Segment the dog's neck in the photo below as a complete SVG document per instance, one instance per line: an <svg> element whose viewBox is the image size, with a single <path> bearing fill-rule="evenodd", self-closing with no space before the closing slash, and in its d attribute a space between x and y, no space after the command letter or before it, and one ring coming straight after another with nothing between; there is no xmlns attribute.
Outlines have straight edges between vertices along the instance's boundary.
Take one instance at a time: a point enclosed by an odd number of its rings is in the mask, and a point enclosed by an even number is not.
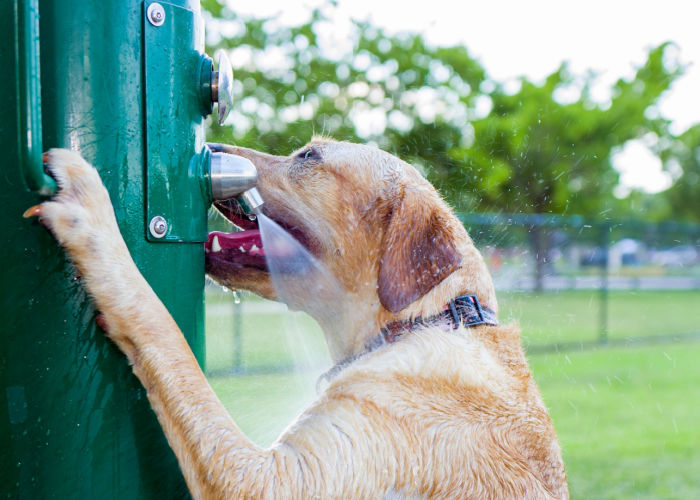
<svg viewBox="0 0 700 500"><path fill-rule="evenodd" d="M355 292L347 292L345 299L335 304L321 317L316 317L324 333L331 357L335 363L363 352L367 344L387 325L393 323L431 317L441 314L448 303L456 297L466 294L474 294L482 305L497 314L498 308L492 280L481 255L465 232L459 248L462 258L459 268L429 292L395 315L382 307L373 290L361 289Z"/></svg>
<svg viewBox="0 0 700 500"><path fill-rule="evenodd" d="M474 327L482 325L497 326L498 322L496 313L488 307L482 307L476 295L462 295L451 300L443 309L441 313L426 318L420 317L413 319L393 322L382 327L379 333L367 340L362 351L354 353L339 361L319 378L318 382L331 380L344 369L358 359L384 346L395 342L405 335L418 329L434 327L447 331L457 329L461 326L468 327Z"/></svg>

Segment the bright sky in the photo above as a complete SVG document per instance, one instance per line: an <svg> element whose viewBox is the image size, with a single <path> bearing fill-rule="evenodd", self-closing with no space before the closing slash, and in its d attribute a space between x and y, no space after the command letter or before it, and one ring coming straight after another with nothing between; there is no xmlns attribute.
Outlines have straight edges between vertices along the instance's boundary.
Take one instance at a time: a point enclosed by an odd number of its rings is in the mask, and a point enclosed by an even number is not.
<svg viewBox="0 0 700 500"><path fill-rule="evenodd" d="M532 79L540 79L553 71L566 59L572 71L579 74L591 69L600 75L599 94L604 97L610 84L620 77L633 76L634 67L642 64L648 49L666 41L674 41L678 46L680 60L690 66L661 102L660 109L663 116L673 120L673 132L678 133L700 120L700 5L697 0L667 0L663 2L646 0L593 0L579 1L555 0L431 0L424 2L369 0L338 0L340 18L368 19L391 32L408 31L422 33L429 42L440 45L465 44L473 56L479 59L491 77L498 81L505 81L524 75ZM658 191L670 186L670 177L661 171L661 164L641 141L627 144L614 159L615 166L621 172L622 194L629 188L639 187L649 191ZM248 2L228 0L231 6L237 13L264 16L279 14L282 21L291 24L304 22L313 8L322 4L323 0L306 0L299 2L284 0L259 0Z"/></svg>

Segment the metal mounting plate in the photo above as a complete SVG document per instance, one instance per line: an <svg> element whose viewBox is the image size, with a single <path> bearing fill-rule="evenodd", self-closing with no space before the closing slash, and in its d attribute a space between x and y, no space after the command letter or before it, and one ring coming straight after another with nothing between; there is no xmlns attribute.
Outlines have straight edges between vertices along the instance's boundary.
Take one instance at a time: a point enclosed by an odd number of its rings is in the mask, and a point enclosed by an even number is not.
<svg viewBox="0 0 700 500"><path fill-rule="evenodd" d="M203 20L198 14L187 9L158 1L163 10L163 23L157 26L148 21L147 11L151 3L144 4L143 17L144 41L144 67L146 123L146 238L155 242L203 242L207 240L207 210L210 202L201 188L202 182L199 155L205 145L200 98L200 69L204 44ZM148 231L149 222L158 215L167 221L167 233L160 238ZM181 161L187 151L193 159L188 164Z"/></svg>

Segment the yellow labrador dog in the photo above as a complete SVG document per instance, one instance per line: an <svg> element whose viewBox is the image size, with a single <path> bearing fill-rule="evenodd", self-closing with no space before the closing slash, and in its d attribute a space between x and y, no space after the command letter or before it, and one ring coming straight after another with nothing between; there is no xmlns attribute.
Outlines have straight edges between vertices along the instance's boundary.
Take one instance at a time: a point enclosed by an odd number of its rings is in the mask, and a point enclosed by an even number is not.
<svg viewBox="0 0 700 500"><path fill-rule="evenodd" d="M254 445L234 423L210 387L175 322L137 270L120 235L108 195L96 171L76 153L52 149L44 158L60 189L56 198L28 210L24 216L38 215L67 250L103 316L102 323L109 336L129 358L149 397L194 498L379 499L383 498L536 499L569 498L566 477L556 434L521 349L517 327L497 325L497 303L490 274L468 234L435 190L413 167L375 148L317 138L300 151L285 158L241 148L225 147L226 151L246 157L257 166L265 214L285 228L317 258L340 285L343 296L323 305L323 313L313 304L297 304L319 319L336 365L328 374L329 385L268 450ZM243 221L235 209L220 203L221 212L246 230L236 236L214 234L207 245L207 271L213 279L229 287L247 289L269 298L277 298L261 253L255 224Z"/></svg>

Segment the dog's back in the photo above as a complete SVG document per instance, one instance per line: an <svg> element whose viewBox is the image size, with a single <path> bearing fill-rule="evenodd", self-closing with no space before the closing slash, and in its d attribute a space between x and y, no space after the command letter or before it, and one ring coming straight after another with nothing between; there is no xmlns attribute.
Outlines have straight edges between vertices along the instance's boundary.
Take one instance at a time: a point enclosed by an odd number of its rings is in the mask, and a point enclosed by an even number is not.
<svg viewBox="0 0 700 500"><path fill-rule="evenodd" d="M368 471L364 484L368 498L387 492L386 498L471 498L478 499L569 498L561 453L552 424L527 366L516 327L485 327L444 331L439 328L420 329L355 361L330 382L320 401L305 412L276 445L317 450L314 459L327 463L336 461L339 468L349 465L342 462L360 457L370 462L347 468ZM333 446L323 446L319 432L323 434ZM342 442L340 455L336 444Z"/></svg>

